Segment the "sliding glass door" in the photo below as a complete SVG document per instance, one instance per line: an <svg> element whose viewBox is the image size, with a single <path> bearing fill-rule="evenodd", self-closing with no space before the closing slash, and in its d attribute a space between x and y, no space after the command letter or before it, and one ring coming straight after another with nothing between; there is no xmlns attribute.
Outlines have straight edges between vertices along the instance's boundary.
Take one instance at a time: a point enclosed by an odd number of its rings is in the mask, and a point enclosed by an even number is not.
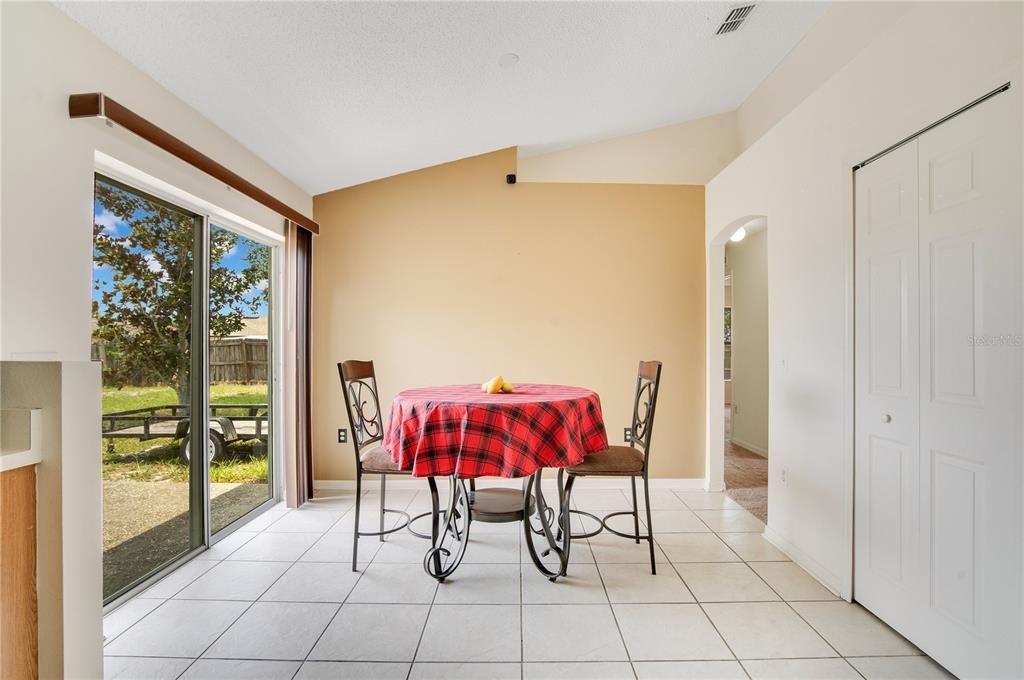
<svg viewBox="0 0 1024 680"><path fill-rule="evenodd" d="M216 534L273 497L273 480L271 423L272 399L271 322L271 274L272 248L225 227L212 225L210 231L210 339L208 352L210 393L211 461L210 468L211 532Z"/></svg>
<svg viewBox="0 0 1024 680"><path fill-rule="evenodd" d="M271 306L273 248L225 227L211 225L207 217L107 177L95 176L92 357L103 365L104 600L108 602L152 579L180 559L216 540L215 535L274 498L272 428L273 379Z"/></svg>
<svg viewBox="0 0 1024 680"><path fill-rule="evenodd" d="M197 379L193 367L195 297L201 285L195 252L205 224L201 216L98 175L95 182L92 323L92 357L103 364L103 488L104 598L114 597L174 560L201 546L205 537L199 524L202 470L181 462L181 442L191 421Z"/></svg>

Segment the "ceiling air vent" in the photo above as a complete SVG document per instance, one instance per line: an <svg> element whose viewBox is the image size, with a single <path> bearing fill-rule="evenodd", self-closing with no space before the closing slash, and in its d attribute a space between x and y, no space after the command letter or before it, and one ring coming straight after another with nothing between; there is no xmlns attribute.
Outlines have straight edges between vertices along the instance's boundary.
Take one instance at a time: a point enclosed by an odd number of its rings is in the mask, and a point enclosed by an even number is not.
<svg viewBox="0 0 1024 680"><path fill-rule="evenodd" d="M723 21L716 31L716 35L721 35L734 32L740 29L755 8L755 4L747 4L739 6L733 7Z"/></svg>

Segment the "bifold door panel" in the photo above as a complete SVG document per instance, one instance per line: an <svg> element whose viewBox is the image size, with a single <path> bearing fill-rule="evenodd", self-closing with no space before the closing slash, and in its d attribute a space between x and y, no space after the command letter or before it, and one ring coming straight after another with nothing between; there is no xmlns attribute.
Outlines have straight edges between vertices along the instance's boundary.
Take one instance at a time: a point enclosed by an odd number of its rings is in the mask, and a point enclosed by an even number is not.
<svg viewBox="0 0 1024 680"><path fill-rule="evenodd" d="M1022 339L1021 145L1019 99L1006 93L983 102L856 171L856 285L855 598L961 677L1021 677L1021 633Z"/></svg>

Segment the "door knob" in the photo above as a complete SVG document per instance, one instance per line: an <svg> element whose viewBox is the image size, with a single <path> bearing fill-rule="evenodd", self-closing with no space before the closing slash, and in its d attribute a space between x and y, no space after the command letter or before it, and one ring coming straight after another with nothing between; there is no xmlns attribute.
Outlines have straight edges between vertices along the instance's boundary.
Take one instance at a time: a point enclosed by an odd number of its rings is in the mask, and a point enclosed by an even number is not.
<svg viewBox="0 0 1024 680"><path fill-rule="evenodd" d="M885 423L890 423L892 420L892 416L889 414L883 414L881 417L882 422Z"/></svg>

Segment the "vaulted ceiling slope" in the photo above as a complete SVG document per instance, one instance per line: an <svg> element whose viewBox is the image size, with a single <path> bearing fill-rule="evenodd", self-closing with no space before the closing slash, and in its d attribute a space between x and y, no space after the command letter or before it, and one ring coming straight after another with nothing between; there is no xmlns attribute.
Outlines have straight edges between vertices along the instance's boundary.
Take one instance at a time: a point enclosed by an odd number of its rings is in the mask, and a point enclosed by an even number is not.
<svg viewBox="0 0 1024 680"><path fill-rule="evenodd" d="M736 109L827 9L825 3L761 2L740 30L718 37L714 32L733 6L725 3L449 2L397 3L249 2L59 2L59 8L312 195L508 146L541 152ZM107 93L130 107L132 93ZM520 57L510 68L500 65L508 52Z"/></svg>

